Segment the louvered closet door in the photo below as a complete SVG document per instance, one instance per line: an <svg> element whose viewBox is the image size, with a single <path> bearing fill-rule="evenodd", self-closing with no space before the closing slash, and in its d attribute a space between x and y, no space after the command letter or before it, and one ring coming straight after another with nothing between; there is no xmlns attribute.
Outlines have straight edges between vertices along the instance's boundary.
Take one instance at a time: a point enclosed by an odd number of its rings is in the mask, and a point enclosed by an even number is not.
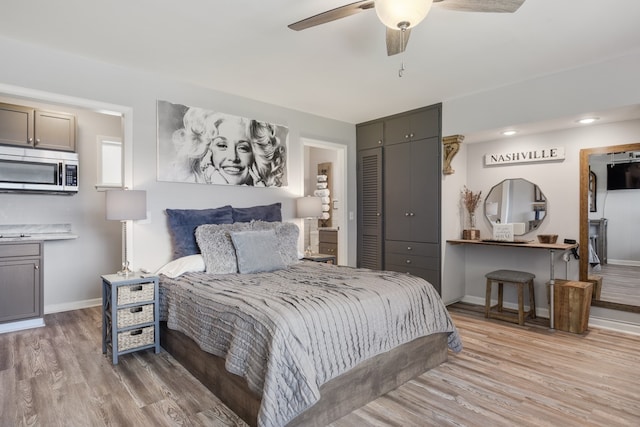
<svg viewBox="0 0 640 427"><path fill-rule="evenodd" d="M381 270L383 265L383 252L382 207L382 147L358 151L358 250L357 263L358 267Z"/></svg>

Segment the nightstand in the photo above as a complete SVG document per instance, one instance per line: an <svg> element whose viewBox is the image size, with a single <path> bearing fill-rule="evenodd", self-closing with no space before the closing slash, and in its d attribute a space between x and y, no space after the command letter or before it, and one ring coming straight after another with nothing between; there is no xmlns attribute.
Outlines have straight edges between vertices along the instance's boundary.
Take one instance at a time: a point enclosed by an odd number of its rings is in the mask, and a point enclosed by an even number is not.
<svg viewBox="0 0 640 427"><path fill-rule="evenodd" d="M337 258L335 255L321 254L308 254L310 255L306 255L301 259L317 262L329 263L332 264L337 265Z"/></svg>
<svg viewBox="0 0 640 427"><path fill-rule="evenodd" d="M103 354L107 354L107 347L111 345L113 365L117 364L120 355L154 347L156 354L160 352L159 327L158 284L159 280L157 276L134 273L126 276L116 274L102 275L103 315L103 334L102 346Z"/></svg>

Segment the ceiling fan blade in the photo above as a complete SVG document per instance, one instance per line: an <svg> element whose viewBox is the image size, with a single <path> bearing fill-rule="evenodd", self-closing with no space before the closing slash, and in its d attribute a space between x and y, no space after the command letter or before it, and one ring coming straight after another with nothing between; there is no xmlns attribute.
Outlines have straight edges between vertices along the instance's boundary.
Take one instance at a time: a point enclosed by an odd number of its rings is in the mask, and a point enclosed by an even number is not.
<svg viewBox="0 0 640 427"><path fill-rule="evenodd" d="M336 20L359 13L361 11L374 8L374 1L370 0L365 1L360 1L343 6L327 11L288 25L290 29L298 31L302 30Z"/></svg>
<svg viewBox="0 0 640 427"><path fill-rule="evenodd" d="M474 12L509 13L513 13L516 12L525 0L434 0L434 4L441 8L452 10Z"/></svg>
<svg viewBox="0 0 640 427"><path fill-rule="evenodd" d="M386 30L386 39L388 57L402 52L406 49L410 34L411 29L404 30L404 36L402 30L394 30L385 26Z"/></svg>

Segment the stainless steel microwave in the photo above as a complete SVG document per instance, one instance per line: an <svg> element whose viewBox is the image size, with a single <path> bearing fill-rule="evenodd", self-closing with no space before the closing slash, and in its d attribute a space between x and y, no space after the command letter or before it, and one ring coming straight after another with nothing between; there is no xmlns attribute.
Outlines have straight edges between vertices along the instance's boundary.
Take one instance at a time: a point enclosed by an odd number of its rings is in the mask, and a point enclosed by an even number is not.
<svg viewBox="0 0 640 427"><path fill-rule="evenodd" d="M78 192L79 163L77 153L55 151L16 147L0 146L0 192L40 193L59 194L74 194Z"/></svg>

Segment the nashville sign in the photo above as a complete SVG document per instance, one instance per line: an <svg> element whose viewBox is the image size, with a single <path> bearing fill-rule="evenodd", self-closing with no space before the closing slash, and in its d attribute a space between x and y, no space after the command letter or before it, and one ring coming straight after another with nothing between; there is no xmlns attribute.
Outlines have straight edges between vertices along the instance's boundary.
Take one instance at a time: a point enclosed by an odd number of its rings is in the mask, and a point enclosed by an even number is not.
<svg viewBox="0 0 640 427"><path fill-rule="evenodd" d="M485 165L496 165L518 163L551 161L564 160L565 156L565 151L563 147L558 147L554 148L548 148L533 150L520 150L494 154L485 154Z"/></svg>

